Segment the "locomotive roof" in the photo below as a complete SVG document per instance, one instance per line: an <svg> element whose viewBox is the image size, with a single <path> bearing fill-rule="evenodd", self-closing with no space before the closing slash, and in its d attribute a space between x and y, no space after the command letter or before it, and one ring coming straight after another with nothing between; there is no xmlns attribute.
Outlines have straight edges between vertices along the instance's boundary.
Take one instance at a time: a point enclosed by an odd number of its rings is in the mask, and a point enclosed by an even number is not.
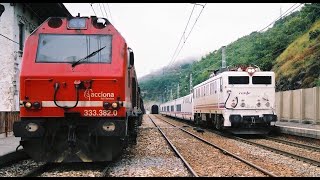
<svg viewBox="0 0 320 180"><path fill-rule="evenodd" d="M248 72L244 71L224 71L222 72L217 74L217 75L209 77L208 79L193 87L196 88L213 80L216 79L220 78L221 76L236 75L247 75L249 76ZM268 74L273 76L274 74L274 72L272 71L258 71L253 74L254 75L258 73L260 75L266 74L266 75Z"/></svg>

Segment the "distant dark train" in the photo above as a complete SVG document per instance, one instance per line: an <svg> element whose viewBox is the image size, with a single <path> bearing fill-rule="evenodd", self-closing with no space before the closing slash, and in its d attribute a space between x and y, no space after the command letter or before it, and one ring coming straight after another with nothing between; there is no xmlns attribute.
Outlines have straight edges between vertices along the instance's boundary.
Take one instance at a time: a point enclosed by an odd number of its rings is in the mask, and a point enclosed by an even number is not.
<svg viewBox="0 0 320 180"><path fill-rule="evenodd" d="M151 114L159 114L159 109L158 105L152 105L151 110Z"/></svg>
<svg viewBox="0 0 320 180"><path fill-rule="evenodd" d="M28 38L25 43L20 79L20 121L14 124L14 135L21 138L20 144L32 159L37 161L54 162L80 162L111 161L118 156L127 145L136 141L138 125L141 124L142 116L145 112L135 70L133 52L119 32L106 18L87 17L61 18L57 17L49 18L34 31Z"/></svg>

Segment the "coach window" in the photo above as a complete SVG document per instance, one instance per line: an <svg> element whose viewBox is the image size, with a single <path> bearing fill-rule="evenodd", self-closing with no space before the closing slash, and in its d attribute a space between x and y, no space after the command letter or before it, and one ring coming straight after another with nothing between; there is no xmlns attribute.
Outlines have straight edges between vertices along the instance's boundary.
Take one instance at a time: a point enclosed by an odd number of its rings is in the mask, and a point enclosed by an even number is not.
<svg viewBox="0 0 320 180"><path fill-rule="evenodd" d="M214 85L215 95L217 92L217 80L216 82L215 80Z"/></svg>
<svg viewBox="0 0 320 180"><path fill-rule="evenodd" d="M177 104L179 105L176 105L176 110L179 112L181 112L181 104Z"/></svg>
<svg viewBox="0 0 320 180"><path fill-rule="evenodd" d="M172 113L174 110L174 106L172 104L171 109Z"/></svg>
<svg viewBox="0 0 320 180"><path fill-rule="evenodd" d="M204 95L204 86L202 86L201 89L201 97L205 96Z"/></svg>

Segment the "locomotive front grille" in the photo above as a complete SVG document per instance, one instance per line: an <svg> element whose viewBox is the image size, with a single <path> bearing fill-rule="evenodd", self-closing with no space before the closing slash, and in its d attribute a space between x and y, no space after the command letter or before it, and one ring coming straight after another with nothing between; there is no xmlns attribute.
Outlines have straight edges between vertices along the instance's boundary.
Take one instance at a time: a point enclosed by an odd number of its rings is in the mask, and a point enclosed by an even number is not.
<svg viewBox="0 0 320 180"><path fill-rule="evenodd" d="M263 119L256 115L257 116L243 116L243 121L241 121L245 124L251 124L264 123Z"/></svg>

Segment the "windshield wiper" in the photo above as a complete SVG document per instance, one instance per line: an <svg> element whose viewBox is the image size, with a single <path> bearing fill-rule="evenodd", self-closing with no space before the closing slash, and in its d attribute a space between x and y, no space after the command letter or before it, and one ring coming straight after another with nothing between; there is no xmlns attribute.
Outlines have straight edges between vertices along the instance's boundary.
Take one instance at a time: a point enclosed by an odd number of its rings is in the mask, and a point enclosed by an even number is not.
<svg viewBox="0 0 320 180"><path fill-rule="evenodd" d="M107 46L105 46L101 48L96 51L93 52L87 56L72 63L72 68L73 68L77 65L81 63L80 61L82 61L89 58L94 56L95 55L99 52Z"/></svg>

